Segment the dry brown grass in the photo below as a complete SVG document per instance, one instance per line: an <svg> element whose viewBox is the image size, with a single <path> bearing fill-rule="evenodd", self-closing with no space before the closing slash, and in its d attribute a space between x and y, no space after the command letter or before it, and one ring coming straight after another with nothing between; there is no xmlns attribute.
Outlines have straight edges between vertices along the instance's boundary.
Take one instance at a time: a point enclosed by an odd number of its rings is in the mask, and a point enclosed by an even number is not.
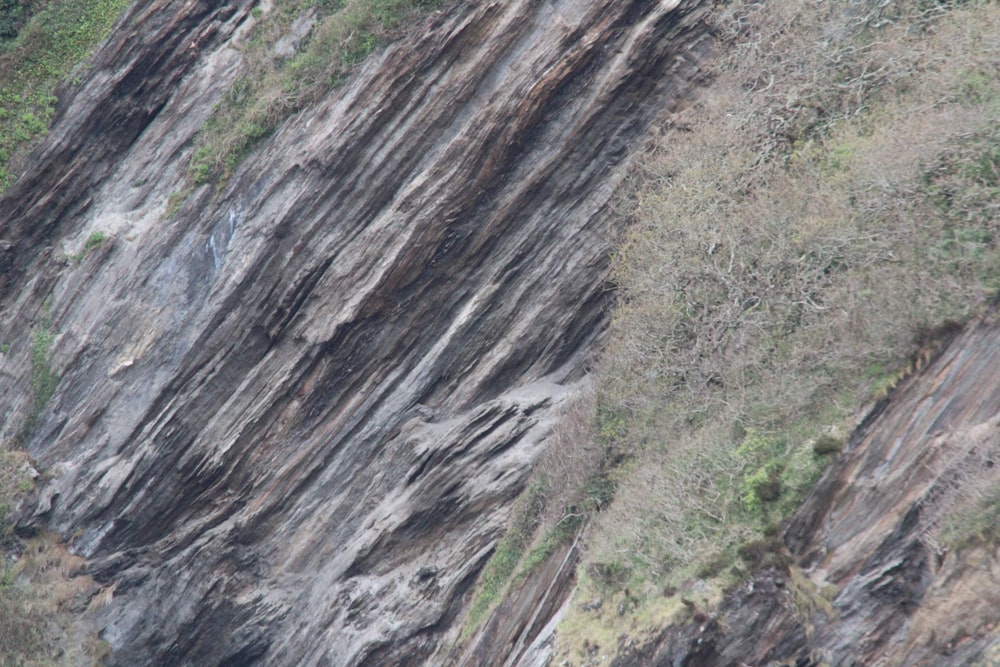
<svg viewBox="0 0 1000 667"><path fill-rule="evenodd" d="M89 599L93 608L110 602L114 588L99 589L90 577L83 574L84 560L70 553L53 535L41 534L24 541L12 535L7 515L23 495L32 489L34 472L25 452L0 449L0 507L4 508L0 522L0 608L0 666L43 667L60 664L103 664L106 646L85 623L80 622L80 614Z"/></svg>
<svg viewBox="0 0 1000 667"><path fill-rule="evenodd" d="M1000 436L997 435L1000 419L994 419L953 433L938 435L933 447L947 449L950 453L948 468L937 470L938 480L928 494L921 499L921 523L925 541L935 547L940 555L978 545L995 546L1000 540L1000 467L995 464L1000 455Z"/></svg>
<svg viewBox="0 0 1000 667"><path fill-rule="evenodd" d="M534 477L545 481L545 508L539 525L544 529L549 529L573 516L581 517L588 512L603 509L610 497L610 491L606 486L608 482L601 478L601 472L608 467L608 457L612 454L601 443L595 429L593 393L588 391L566 408L549 440L545 452L536 465Z"/></svg>

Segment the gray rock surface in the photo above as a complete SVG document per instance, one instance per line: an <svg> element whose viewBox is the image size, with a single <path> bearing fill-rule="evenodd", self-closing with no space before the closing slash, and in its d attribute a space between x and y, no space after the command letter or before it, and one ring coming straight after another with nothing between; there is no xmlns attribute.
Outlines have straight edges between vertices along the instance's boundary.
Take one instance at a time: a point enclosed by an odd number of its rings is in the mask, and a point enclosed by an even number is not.
<svg viewBox="0 0 1000 667"><path fill-rule="evenodd" d="M239 38L251 18L251 4L139 0L123 18L80 83L61 89L57 124L0 203L0 330L11 348L0 360L0 438L16 440L31 411L31 331L51 319L53 369L62 379L25 443L45 480L20 509L19 531L53 530L89 561L88 571L115 596L94 619L119 665L331 665L426 664L446 640L563 403L585 374L587 354L602 330L611 198L649 121L683 101L707 51L699 2L509 0L452 6L364 64L347 84L282 126L218 192L206 185L191 192L175 215L166 214L172 193L182 192L193 137L227 83L240 73ZM111 239L78 262L69 259L96 230Z"/></svg>

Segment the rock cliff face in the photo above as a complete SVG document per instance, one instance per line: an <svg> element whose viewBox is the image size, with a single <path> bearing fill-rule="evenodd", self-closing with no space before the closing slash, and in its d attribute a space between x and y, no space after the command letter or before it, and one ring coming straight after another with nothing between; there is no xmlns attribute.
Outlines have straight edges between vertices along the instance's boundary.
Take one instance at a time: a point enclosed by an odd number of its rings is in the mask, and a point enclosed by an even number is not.
<svg viewBox="0 0 1000 667"><path fill-rule="evenodd" d="M25 442L45 480L20 509L19 531L53 530L89 561L88 571L115 596L93 619L119 665L300 665L423 664L440 660L447 637L565 398L576 390L604 316L609 200L649 122L683 100L708 49L701 3L589 0L483 2L449 7L370 60L343 86L283 125L218 192L208 185L191 191L175 212L193 137L225 87L240 71L239 41L253 18L251 2L140 0L127 12L79 82L61 90L56 125L0 202L0 329L9 348L0 359L0 436L15 439L32 413L32 330L52 328L51 369L62 378ZM108 235L99 248L73 260L93 231Z"/></svg>

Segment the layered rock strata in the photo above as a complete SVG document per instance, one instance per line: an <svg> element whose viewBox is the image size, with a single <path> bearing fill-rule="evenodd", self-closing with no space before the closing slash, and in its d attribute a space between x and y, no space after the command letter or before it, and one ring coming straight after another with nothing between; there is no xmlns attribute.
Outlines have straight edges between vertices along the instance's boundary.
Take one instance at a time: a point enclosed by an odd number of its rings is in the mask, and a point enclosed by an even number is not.
<svg viewBox="0 0 1000 667"><path fill-rule="evenodd" d="M251 2L140 0L127 12L77 84L62 89L56 125L0 202L0 329L9 348L0 360L0 436L23 440L43 475L38 489L20 509L19 531L53 530L89 561L88 570L114 597L93 619L117 665L297 665L424 664L438 657L564 400L585 375L587 354L603 327L611 198L650 120L683 101L708 50L703 2L509 0L451 6L366 62L347 83L286 123L242 164L225 186L190 189L184 174L197 130L241 67L240 43L254 17ZM31 332L45 329L55 337L47 356L60 383L46 406L33 405ZM93 231L108 237L99 248L76 258Z"/></svg>

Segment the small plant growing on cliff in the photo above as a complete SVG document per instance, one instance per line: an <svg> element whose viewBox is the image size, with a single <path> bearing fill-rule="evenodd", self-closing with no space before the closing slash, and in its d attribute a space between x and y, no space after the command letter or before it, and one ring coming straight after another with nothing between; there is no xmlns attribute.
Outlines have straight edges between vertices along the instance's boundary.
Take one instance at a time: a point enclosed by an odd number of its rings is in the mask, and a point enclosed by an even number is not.
<svg viewBox="0 0 1000 667"><path fill-rule="evenodd" d="M171 192L169 196L164 214L166 219L171 219L178 213L191 192L190 187L183 190ZM200 183L198 174L192 174L196 183Z"/></svg>
<svg viewBox="0 0 1000 667"><path fill-rule="evenodd" d="M33 331L31 337L31 375L30 379L32 406L25 425L24 433L29 434L34 427L39 416L54 393L60 380L59 376L53 372L50 359L52 346L55 336L53 332L50 315L46 312L44 319Z"/></svg>
<svg viewBox="0 0 1000 667"><path fill-rule="evenodd" d="M85 254L92 250L101 246L107 239L107 235L102 231L94 231L87 239L82 250Z"/></svg>
<svg viewBox="0 0 1000 667"><path fill-rule="evenodd" d="M253 12L259 22L249 39L246 54L246 74L235 81L201 129L189 168L189 178L197 185L228 180L245 155L262 139L270 135L285 118L317 101L378 47L400 33L408 23L439 4L439 0L344 0L337 2L318 2L303 0L284 0L268 14ZM292 56L275 55L275 44L287 35L293 21L309 15L314 16L314 23Z"/></svg>
<svg viewBox="0 0 1000 667"><path fill-rule="evenodd" d="M101 231L95 231L88 237L79 253L70 255L67 258L77 264L92 251L102 246L108 238L105 232Z"/></svg>

